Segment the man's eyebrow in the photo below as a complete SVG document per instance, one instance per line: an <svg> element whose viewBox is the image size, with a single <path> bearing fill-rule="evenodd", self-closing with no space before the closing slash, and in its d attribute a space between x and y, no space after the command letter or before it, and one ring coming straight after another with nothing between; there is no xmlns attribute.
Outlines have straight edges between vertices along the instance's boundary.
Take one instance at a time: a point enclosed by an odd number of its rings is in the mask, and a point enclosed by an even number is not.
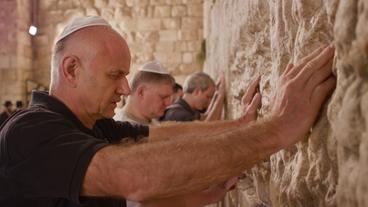
<svg viewBox="0 0 368 207"><path fill-rule="evenodd" d="M120 74L127 75L130 73L125 71L126 70L120 69L113 69L108 72L110 73L116 73Z"/></svg>

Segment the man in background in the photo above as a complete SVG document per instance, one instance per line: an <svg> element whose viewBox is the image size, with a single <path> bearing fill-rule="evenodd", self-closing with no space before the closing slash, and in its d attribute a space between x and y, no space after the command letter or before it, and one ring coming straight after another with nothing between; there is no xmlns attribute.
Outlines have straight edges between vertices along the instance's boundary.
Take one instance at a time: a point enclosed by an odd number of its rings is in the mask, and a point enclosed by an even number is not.
<svg viewBox="0 0 368 207"><path fill-rule="evenodd" d="M137 123L146 125L156 123L158 118L162 116L165 110L171 103L173 91L173 87L175 83L174 79L162 65L162 64L157 61L153 61L145 64L135 73L130 83L131 92L127 99L124 107L120 110L117 113L114 117L115 120L122 121L128 121L137 124Z"/></svg>
<svg viewBox="0 0 368 207"><path fill-rule="evenodd" d="M207 74L203 72L195 72L187 77L184 82L183 97L176 100L173 104L169 106L165 112L165 115L160 119L163 121L184 121L205 120L203 121L220 120L224 102L225 94L225 83L223 75L220 77L219 82L217 86L211 77Z"/></svg>
<svg viewBox="0 0 368 207"><path fill-rule="evenodd" d="M13 103L10 101L8 100L4 102L2 112L0 114L0 125L1 127L2 123L6 121L9 116L10 116L13 111L12 112Z"/></svg>
<svg viewBox="0 0 368 207"><path fill-rule="evenodd" d="M16 107L15 112L20 110L24 108L24 106L23 101L19 100L17 100L16 103Z"/></svg>

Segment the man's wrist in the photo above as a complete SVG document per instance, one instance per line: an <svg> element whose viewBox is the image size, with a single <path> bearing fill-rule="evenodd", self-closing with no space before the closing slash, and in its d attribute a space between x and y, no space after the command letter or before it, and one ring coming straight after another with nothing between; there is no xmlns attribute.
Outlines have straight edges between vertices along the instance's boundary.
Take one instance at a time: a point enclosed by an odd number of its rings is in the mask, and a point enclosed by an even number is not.
<svg viewBox="0 0 368 207"><path fill-rule="evenodd" d="M267 125L268 125L267 130L269 130L270 136L271 136L275 137L276 143L280 146L277 146L281 149L286 147L290 145L290 144L287 139L286 132L284 132L287 127L283 126L283 122L276 117L270 116L266 116L268 117L264 117L263 119Z"/></svg>

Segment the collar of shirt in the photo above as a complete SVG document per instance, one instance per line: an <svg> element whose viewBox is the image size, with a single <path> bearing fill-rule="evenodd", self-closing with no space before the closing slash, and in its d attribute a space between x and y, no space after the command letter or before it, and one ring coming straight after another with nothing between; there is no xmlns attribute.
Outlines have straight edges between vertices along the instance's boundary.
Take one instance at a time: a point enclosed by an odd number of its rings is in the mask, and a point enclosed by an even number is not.
<svg viewBox="0 0 368 207"><path fill-rule="evenodd" d="M72 111L61 101L55 97L48 94L49 93L38 91L32 91L32 98L29 107L35 107L40 106L49 110L60 114L64 116L69 120L73 122L79 129L90 134L93 134L92 130L85 127L82 123Z"/></svg>

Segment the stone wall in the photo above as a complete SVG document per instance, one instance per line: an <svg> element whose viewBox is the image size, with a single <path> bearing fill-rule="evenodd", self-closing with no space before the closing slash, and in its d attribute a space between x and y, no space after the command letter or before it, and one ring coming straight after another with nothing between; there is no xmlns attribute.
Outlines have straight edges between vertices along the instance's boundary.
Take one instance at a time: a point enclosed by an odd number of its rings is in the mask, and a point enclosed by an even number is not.
<svg viewBox="0 0 368 207"><path fill-rule="evenodd" d="M1 105L6 100L10 100L14 102L17 100L21 100L25 101L26 95L25 82L29 75L29 71L32 67L32 58L31 39L27 32L28 30L30 14L30 5L28 0L20 0L16 1L12 0L4 0L0 2L0 46L0 101Z"/></svg>
<svg viewBox="0 0 368 207"><path fill-rule="evenodd" d="M318 120L305 141L273 155L247 172L247 177L243 179L235 191L230 194L220 206L271 206L275 207L324 206L358 207L368 206L368 170L367 166L368 154L368 57L368 1L353 0L349 1L330 0L326 1L319 0L307 1L297 0L263 1L241 0L214 1L210 0L205 2L204 17L206 45L206 55L205 70L215 76L223 69L227 78L228 98L227 116L231 118L239 117L239 100L250 80L258 74L262 75L261 87L262 101L260 116L268 113L270 104L270 94L280 74L289 62L294 63L323 43L334 42L337 48L334 71L337 76L337 87L333 95L324 108Z"/></svg>
<svg viewBox="0 0 368 207"><path fill-rule="evenodd" d="M9 89L15 87L16 79L16 40L15 36L16 30L16 22L15 20L17 15L16 10L16 2L12 1L0 1L0 8L7 8L0 10L0 41L1 45L0 50L0 95L1 93L0 100L1 106L5 100L11 100L13 97L12 91Z"/></svg>
<svg viewBox="0 0 368 207"><path fill-rule="evenodd" d="M202 61L198 57L201 52L201 46L203 39L203 28L202 24L203 14L203 0L197 0L100 0L40 0L40 8L39 19L40 35L35 39L37 51L35 61L34 78L44 85L48 85L49 81L49 74L50 54L55 37L69 20L77 16L88 15L100 15L110 22L116 30L126 37L132 53L132 69L133 71L143 63L155 59L161 61L178 80L180 82L185 76L193 71L202 70Z"/></svg>

